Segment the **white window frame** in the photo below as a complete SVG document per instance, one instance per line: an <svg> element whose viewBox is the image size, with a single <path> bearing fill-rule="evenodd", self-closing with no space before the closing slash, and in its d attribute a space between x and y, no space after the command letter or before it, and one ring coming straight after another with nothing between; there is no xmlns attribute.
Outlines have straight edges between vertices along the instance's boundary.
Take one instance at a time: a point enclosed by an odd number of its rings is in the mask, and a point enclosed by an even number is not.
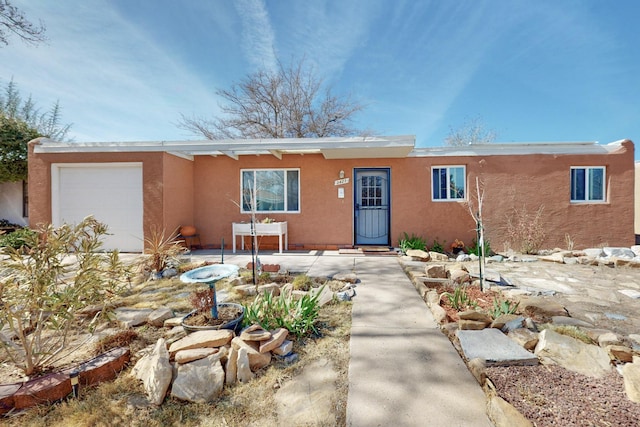
<svg viewBox="0 0 640 427"><path fill-rule="evenodd" d="M254 188L255 189L257 172L267 171L272 172L283 172L284 186L284 210L261 210L255 209L254 213L259 214L285 213L289 214L294 213L300 213L301 197L301 190L300 186L301 178L300 168L257 168L255 169L240 169L240 195L242 198L244 194L244 175L247 171L253 173ZM287 172L292 171L297 172L297 209L288 209L288 197L289 189L287 183ZM245 200L240 200L240 205L241 213L252 213L252 211L245 209Z"/></svg>
<svg viewBox="0 0 640 427"><path fill-rule="evenodd" d="M570 203L583 204L587 203L591 204L596 203L606 203L607 198L606 187L606 166L572 166L570 169ZM592 199L590 193L590 170L602 170L602 186L601 191L602 195L602 199ZM583 190L585 197L584 199L574 199L574 195L573 172L575 170L584 170L585 177L584 178L584 186Z"/></svg>
<svg viewBox="0 0 640 427"><path fill-rule="evenodd" d="M431 187L430 191L431 193L432 201L437 202L458 202L467 200L467 187L466 182L467 178L465 165L442 165L438 166L431 166ZM433 178L434 170L446 169L446 178L447 182L446 185L448 190L451 186L451 178L450 169L456 169L461 167L463 171L463 197L452 197L449 190L446 194L446 198L441 198L439 194L435 194Z"/></svg>

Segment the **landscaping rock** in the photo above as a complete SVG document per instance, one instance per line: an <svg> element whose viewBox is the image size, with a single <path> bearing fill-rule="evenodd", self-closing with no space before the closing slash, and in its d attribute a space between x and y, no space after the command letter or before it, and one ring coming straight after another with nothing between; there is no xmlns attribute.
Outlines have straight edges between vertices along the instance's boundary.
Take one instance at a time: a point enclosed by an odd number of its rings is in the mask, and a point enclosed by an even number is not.
<svg viewBox="0 0 640 427"><path fill-rule="evenodd" d="M318 298L318 305L321 307L327 304L333 300L334 296L333 292L331 290L328 286L323 286L319 288L311 288L310 294L312 297L320 293L320 295Z"/></svg>
<svg viewBox="0 0 640 427"><path fill-rule="evenodd" d="M514 314L504 314L497 317L497 318L493 320L490 326L491 328L502 329L506 323L518 318L521 318L521 316Z"/></svg>
<svg viewBox="0 0 640 427"><path fill-rule="evenodd" d="M600 334L597 339L598 343L601 347L606 347L610 345L618 345L622 343L622 341L620 337L616 334L612 332L606 332L601 334Z"/></svg>
<svg viewBox="0 0 640 427"><path fill-rule="evenodd" d="M286 339L288 334L288 330L284 328L279 328L270 332L270 337L266 340L260 342L259 352L264 353L269 352L279 347Z"/></svg>
<svg viewBox="0 0 640 427"><path fill-rule="evenodd" d="M274 283L269 283L271 284L267 284L258 286L257 293L261 295L267 294L267 293L273 296L279 296L281 291L280 287L278 284Z"/></svg>
<svg viewBox="0 0 640 427"><path fill-rule="evenodd" d="M538 333L533 332L526 328L518 328L520 329L515 329L508 332L507 336L513 340L524 348L529 351L533 351L538 343Z"/></svg>
<svg viewBox="0 0 640 427"><path fill-rule="evenodd" d="M548 321L555 316L568 316L568 311L567 313L566 308L557 302L550 299L545 299L541 297L523 297L520 301L520 309L528 316L544 321Z"/></svg>
<svg viewBox="0 0 640 427"><path fill-rule="evenodd" d="M115 311L114 310L117 322L124 328L129 328L141 325L147 322L148 315L154 310L150 309L144 309L122 308L118 308Z"/></svg>
<svg viewBox="0 0 640 427"><path fill-rule="evenodd" d="M467 311L459 312L458 315L459 319L464 320L471 320L483 322L488 325L493 321L492 317L488 314L480 311L474 310L465 310Z"/></svg>
<svg viewBox="0 0 640 427"><path fill-rule="evenodd" d="M237 351L237 380L242 383L248 382L253 379L254 375L250 367L250 365L247 348L241 346Z"/></svg>
<svg viewBox="0 0 640 427"><path fill-rule="evenodd" d="M255 286L251 284L242 284L244 285L239 285L234 288L234 289L239 295L244 296L253 296L257 295L257 290Z"/></svg>
<svg viewBox="0 0 640 427"><path fill-rule="evenodd" d="M485 360L487 366L533 365L538 364L538 358L530 353L510 339L498 330L489 328L477 331L469 330L460 330L456 332L459 342L464 354L468 359L481 358Z"/></svg>
<svg viewBox="0 0 640 427"><path fill-rule="evenodd" d="M438 304L434 304L436 305L431 306L431 311L433 315L435 320L438 324L442 324L446 321L447 317L447 314L445 310Z"/></svg>
<svg viewBox="0 0 640 427"><path fill-rule="evenodd" d="M563 253L559 252L560 253L555 253L547 256L543 256L539 258L541 261L552 262L562 264L564 264L564 257Z"/></svg>
<svg viewBox="0 0 640 427"><path fill-rule="evenodd" d="M593 328L594 324L571 317L565 316L552 316L551 322L556 325L563 325L580 327L587 328Z"/></svg>
<svg viewBox="0 0 640 427"><path fill-rule="evenodd" d="M501 329L502 332L507 333L514 330L520 329L524 327L525 327L526 320L523 316L519 316L505 323Z"/></svg>
<svg viewBox="0 0 640 427"><path fill-rule="evenodd" d="M573 338L555 332L549 329L545 329L539 335L539 341L535 348L534 352L540 359L543 363L548 364L552 363L557 364L568 370L592 377L598 378L610 372L610 360L606 351L598 346L586 344Z"/></svg>
<svg viewBox="0 0 640 427"><path fill-rule="evenodd" d="M406 251L406 255L412 259L414 261L427 262L431 260L431 258L430 253L427 252L422 250L414 249L410 249Z"/></svg>
<svg viewBox="0 0 640 427"><path fill-rule="evenodd" d="M464 270L460 269L455 269L453 270L449 270L448 274L448 278L454 283L461 285L470 281L470 276L468 272Z"/></svg>
<svg viewBox="0 0 640 427"><path fill-rule="evenodd" d="M246 352L249 362L250 369L254 371L258 370L266 366L270 363L271 359L271 352L263 353L259 353L259 344L255 342L247 342L236 336L231 342L232 347L234 347L239 351L244 348ZM238 364L238 370L240 367Z"/></svg>
<svg viewBox="0 0 640 427"><path fill-rule="evenodd" d="M484 359L478 358L474 358L469 361L467 366L470 371L478 383L482 386L484 386L486 379L486 364Z"/></svg>
<svg viewBox="0 0 640 427"><path fill-rule="evenodd" d="M617 361L625 363L629 363L633 362L633 350L628 347L620 345L609 345L605 347L605 348L611 359Z"/></svg>
<svg viewBox="0 0 640 427"><path fill-rule="evenodd" d="M635 256L634 252L630 248L622 247L605 247L601 250L604 252L604 256L609 257L625 258L629 259L633 259Z"/></svg>
<svg viewBox="0 0 640 427"><path fill-rule="evenodd" d="M210 355L217 353L220 350L217 348L194 348L196 349L191 349L179 351L175 354L174 358L176 363L183 364L202 359Z"/></svg>
<svg viewBox="0 0 640 427"><path fill-rule="evenodd" d="M222 329L218 330L214 330L196 331L177 341L171 344L169 351L170 356L173 357L178 351L196 348L215 347L220 347L226 345L233 339L234 334L233 330Z"/></svg>
<svg viewBox="0 0 640 427"><path fill-rule="evenodd" d="M629 363L624 365L622 369L622 373L624 381L625 391L629 399L634 402L640 403L640 363L636 362L634 363Z"/></svg>
<svg viewBox="0 0 640 427"><path fill-rule="evenodd" d="M437 252L430 251L429 254L431 262L432 261L438 262L447 261L449 260L448 256L445 254L444 254Z"/></svg>
<svg viewBox="0 0 640 427"><path fill-rule="evenodd" d="M284 340L281 345L277 347L272 350L272 353L279 356L285 356L291 353L291 352L293 348L293 342L289 340Z"/></svg>
<svg viewBox="0 0 640 427"><path fill-rule="evenodd" d="M271 338L271 332L264 330L259 324L254 324L249 326L241 331L240 338L245 341L260 341L267 340Z"/></svg>
<svg viewBox="0 0 640 427"><path fill-rule="evenodd" d="M225 369L225 376L226 374L225 383L228 384L235 384L237 377L237 369L238 353L237 349L231 346L229 352Z"/></svg>
<svg viewBox="0 0 640 427"><path fill-rule="evenodd" d="M495 426L496 427L533 427L533 424L520 413L516 408L494 393L491 393L488 400L487 409L487 414Z"/></svg>
<svg viewBox="0 0 640 427"><path fill-rule="evenodd" d="M161 405L164 399L171 382L173 374L173 369L169 361L169 353L166 348L165 339L159 338L152 352L148 355L142 357L136 364L132 370L132 375L143 382L143 386L151 403L155 405Z"/></svg>
<svg viewBox="0 0 640 427"><path fill-rule="evenodd" d="M354 284L358 282L358 279L356 273L352 272L340 272L342 273L337 273L333 275L332 280L335 280L349 283Z"/></svg>
<svg viewBox="0 0 640 427"><path fill-rule="evenodd" d="M434 278L445 279L447 278L447 272L444 265L440 264L430 264L425 267L425 271L426 275L430 278Z"/></svg>
<svg viewBox="0 0 640 427"><path fill-rule="evenodd" d="M171 396L182 400L199 403L205 403L212 402L222 391L225 380L225 373L219 360L215 359L215 354L206 358L184 364L178 366L176 376L172 385Z"/></svg>
<svg viewBox="0 0 640 427"><path fill-rule="evenodd" d="M440 297L435 289L430 289L426 294L425 296L425 300L428 306L431 308L436 305L439 305Z"/></svg>
<svg viewBox="0 0 640 427"><path fill-rule="evenodd" d="M489 322L471 320L467 320L461 319L458 322L458 326L459 330L481 330L485 328L489 325Z"/></svg>
<svg viewBox="0 0 640 427"><path fill-rule="evenodd" d="M150 324L155 327L163 327L165 321L173 317L174 315L173 310L167 307L161 307L148 314L146 322Z"/></svg>

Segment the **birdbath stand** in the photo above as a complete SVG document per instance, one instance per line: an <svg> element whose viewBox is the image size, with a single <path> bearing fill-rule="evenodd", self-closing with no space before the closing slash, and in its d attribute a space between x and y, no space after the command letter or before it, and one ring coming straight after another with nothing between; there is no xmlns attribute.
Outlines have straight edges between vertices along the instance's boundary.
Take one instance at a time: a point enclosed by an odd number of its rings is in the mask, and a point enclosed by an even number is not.
<svg viewBox="0 0 640 427"><path fill-rule="evenodd" d="M239 267L235 265L227 264L214 264L185 272L180 276L180 280L184 283L206 283L213 292L213 304L211 310L212 319L218 319L218 308L215 285L220 280L226 278L238 273Z"/></svg>

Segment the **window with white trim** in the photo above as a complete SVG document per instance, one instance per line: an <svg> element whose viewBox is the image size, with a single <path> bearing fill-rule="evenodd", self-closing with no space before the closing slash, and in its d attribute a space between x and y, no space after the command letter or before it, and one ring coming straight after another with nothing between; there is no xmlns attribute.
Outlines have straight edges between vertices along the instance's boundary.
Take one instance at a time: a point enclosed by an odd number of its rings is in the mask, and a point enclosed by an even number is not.
<svg viewBox="0 0 640 427"><path fill-rule="evenodd" d="M464 200L466 193L466 170L465 166L436 166L432 168L432 200L436 201L459 200Z"/></svg>
<svg viewBox="0 0 640 427"><path fill-rule="evenodd" d="M605 202L605 183L606 167L598 166L600 167L571 167L570 173L571 185L571 202Z"/></svg>
<svg viewBox="0 0 640 427"><path fill-rule="evenodd" d="M241 207L242 213L251 213L254 206L256 213L269 213L300 212L299 169L258 169L254 170L241 170L241 193L243 198Z"/></svg>

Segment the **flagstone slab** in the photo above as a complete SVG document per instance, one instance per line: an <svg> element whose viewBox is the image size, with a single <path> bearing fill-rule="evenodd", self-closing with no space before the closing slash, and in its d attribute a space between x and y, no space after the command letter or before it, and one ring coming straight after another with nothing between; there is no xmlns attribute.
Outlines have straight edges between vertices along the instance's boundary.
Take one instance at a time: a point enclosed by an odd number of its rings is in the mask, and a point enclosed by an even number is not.
<svg viewBox="0 0 640 427"><path fill-rule="evenodd" d="M529 352L498 330L490 328L481 330L458 330L457 335L462 349L467 359L481 358L485 360L487 366L511 366L538 365L538 359L535 355Z"/></svg>

